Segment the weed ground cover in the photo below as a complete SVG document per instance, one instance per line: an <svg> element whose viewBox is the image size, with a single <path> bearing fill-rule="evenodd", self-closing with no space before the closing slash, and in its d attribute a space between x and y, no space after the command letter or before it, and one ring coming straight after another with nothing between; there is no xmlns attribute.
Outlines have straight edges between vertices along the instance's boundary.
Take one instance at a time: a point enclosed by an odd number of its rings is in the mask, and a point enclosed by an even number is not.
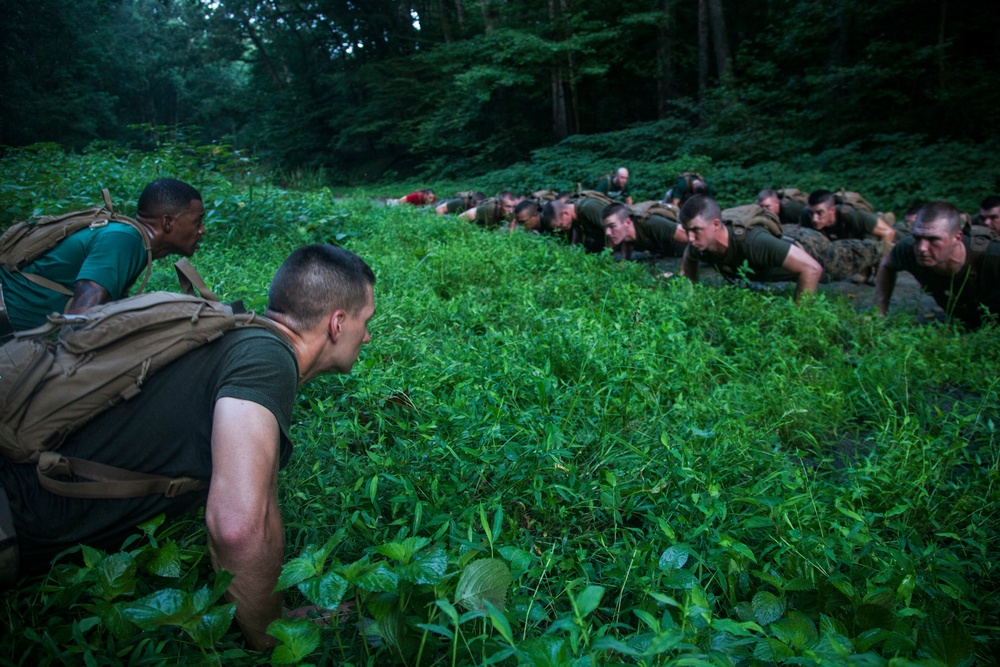
<svg viewBox="0 0 1000 667"><path fill-rule="evenodd" d="M1 664L313 663L318 664L887 664L990 664L1000 635L998 453L1000 347L994 326L967 334L939 325L917 326L904 314L881 321L826 293L797 307L787 295L657 280L645 267L584 254L541 238L493 233L407 207L380 207L364 196L336 200L329 190L296 191L265 185L231 155L170 146L153 155L104 148L76 157L51 148L7 155L0 163L0 200L8 220L28 210L91 204L102 185L130 200L157 174L185 178L202 188L209 212L207 240L194 261L219 295L263 307L268 278L291 248L317 241L340 243L368 260L378 277L372 339L351 375L319 378L300 394L292 433L297 451L280 482L289 558L281 582L291 605L351 603L344 617L323 628L308 620L278 622L272 629L282 644L270 657L245 651L221 596L228 579L210 572L200 517L169 526L150 523L118 554L87 550L2 598ZM172 290L168 264L156 269L153 286Z"/></svg>

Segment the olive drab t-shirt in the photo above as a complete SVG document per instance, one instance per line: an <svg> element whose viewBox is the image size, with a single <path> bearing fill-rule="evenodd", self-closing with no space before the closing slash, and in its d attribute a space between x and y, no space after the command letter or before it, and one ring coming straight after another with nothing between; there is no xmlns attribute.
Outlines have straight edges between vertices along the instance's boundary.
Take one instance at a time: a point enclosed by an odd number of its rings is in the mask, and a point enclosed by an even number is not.
<svg viewBox="0 0 1000 667"><path fill-rule="evenodd" d="M970 271L973 265L969 239L967 235L963 240L967 253L966 263L955 276L945 276L917 263L912 236L897 243L890 252L889 265L894 271L909 271L941 308L971 328L982 325L982 307L994 314L1000 315L1000 242L991 242L975 260L975 271Z"/></svg>
<svg viewBox="0 0 1000 667"><path fill-rule="evenodd" d="M629 197L629 183L627 180L624 187L620 188L614 181L614 176L602 178L594 189L610 197L610 198L623 201Z"/></svg>
<svg viewBox="0 0 1000 667"><path fill-rule="evenodd" d="M638 218L633 220L636 232L636 239L633 246L634 250L654 252L664 256L682 256L686 244L679 243L673 238L680 224L658 215L651 215L644 219Z"/></svg>
<svg viewBox="0 0 1000 667"><path fill-rule="evenodd" d="M283 467L292 453L289 429L299 373L293 350L285 340L260 327L233 330L216 341L192 351L148 379L139 395L97 416L67 440L59 453L131 470L169 476L188 476L209 481L212 473L211 444L212 420L215 402L224 396L259 403L273 414L280 428L280 462ZM135 532L135 525L163 513L173 516L205 502L208 488L170 498L158 494L128 499L76 499L53 494L39 487L34 463L14 464L0 456L0 483L9 497L20 543L22 568L44 569L55 554L80 542L107 549L117 548L124 537Z"/></svg>
<svg viewBox="0 0 1000 667"><path fill-rule="evenodd" d="M576 216L572 226L582 234L584 247L590 252L599 252L605 247L605 231L601 215L606 204L596 199L582 197L570 201L575 204Z"/></svg>
<svg viewBox="0 0 1000 667"><path fill-rule="evenodd" d="M877 215L849 207L838 207L836 209L836 220L834 224L819 231L832 240L849 239L862 239L871 238L879 219ZM813 227L810 211L807 207L803 213L809 220L802 226Z"/></svg>
<svg viewBox="0 0 1000 667"><path fill-rule="evenodd" d="M71 235L51 250L23 268L23 272L39 275L62 285L72 292L78 280L93 281L108 291L113 300L124 298L130 287L146 268L146 252L139 231L129 224L112 222L104 227L83 229ZM45 324L50 313L64 311L70 297L35 284L17 272L11 272L0 267L4 301L12 324L18 330L33 328Z"/></svg>
<svg viewBox="0 0 1000 667"><path fill-rule="evenodd" d="M732 225L727 225L729 244L724 255L719 256L712 253L699 251L692 246L688 246L688 253L691 258L707 262L729 281L738 277L740 268L746 263L750 270L750 278L754 280L766 281L795 280L795 275L781 268L792 246L791 240L776 237L761 226L750 227L745 233L742 242L735 239Z"/></svg>

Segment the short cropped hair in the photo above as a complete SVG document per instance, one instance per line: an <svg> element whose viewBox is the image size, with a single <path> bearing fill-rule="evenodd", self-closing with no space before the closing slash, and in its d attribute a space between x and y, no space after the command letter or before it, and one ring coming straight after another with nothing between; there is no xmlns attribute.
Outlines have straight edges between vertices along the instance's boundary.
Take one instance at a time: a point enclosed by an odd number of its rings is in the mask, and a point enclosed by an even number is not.
<svg viewBox="0 0 1000 667"><path fill-rule="evenodd" d="M715 200L710 197L703 195L695 195L686 201L679 211L679 218L682 225L686 227L690 221L696 218L701 218L703 221L710 222L717 219L721 219L721 209Z"/></svg>
<svg viewBox="0 0 1000 667"><path fill-rule="evenodd" d="M820 189L811 193L808 199L808 203L809 207L823 204L833 206L836 204L836 198L833 192L824 189Z"/></svg>
<svg viewBox="0 0 1000 667"><path fill-rule="evenodd" d="M757 196L757 203L762 204L766 200L772 198L781 200L776 190L771 188L767 188L760 191Z"/></svg>
<svg viewBox="0 0 1000 667"><path fill-rule="evenodd" d="M552 231L554 227L553 223L557 220L566 206L566 202L557 199L546 203L542 209L540 219L541 227L543 231Z"/></svg>
<svg viewBox="0 0 1000 667"><path fill-rule="evenodd" d="M182 181L171 178L160 178L147 185L140 195L138 202L138 215L145 217L156 217L163 214L171 214L187 209L191 201L195 200L202 201L202 196L194 187Z"/></svg>
<svg viewBox="0 0 1000 667"><path fill-rule="evenodd" d="M618 216L629 217L631 214L628 208L623 204L616 202L605 206L601 213L601 217L602 221L614 216Z"/></svg>
<svg viewBox="0 0 1000 667"><path fill-rule="evenodd" d="M990 195L985 198L980 204L980 209L984 211L992 209L1000 206L1000 195Z"/></svg>
<svg viewBox="0 0 1000 667"><path fill-rule="evenodd" d="M354 316L369 303L369 294L375 283L375 276L372 270L360 257L340 247L327 244L313 244L296 249L279 267L269 289L267 310L285 316L292 326L307 330L315 326L326 316L340 308Z"/></svg>
<svg viewBox="0 0 1000 667"><path fill-rule="evenodd" d="M524 200L517 204L514 210L515 215L527 211L529 216L534 216L539 215L539 208L537 203L531 200Z"/></svg>
<svg viewBox="0 0 1000 667"><path fill-rule="evenodd" d="M707 182L703 180L699 179L694 179L692 182L689 194L698 195L709 195L709 188Z"/></svg>
<svg viewBox="0 0 1000 667"><path fill-rule="evenodd" d="M948 202L944 201L934 201L927 204L921 208L917 215L915 223L931 223L939 221L943 221L947 223L947 231L951 234L955 234L962 230L963 226L963 222L960 214L956 208Z"/></svg>

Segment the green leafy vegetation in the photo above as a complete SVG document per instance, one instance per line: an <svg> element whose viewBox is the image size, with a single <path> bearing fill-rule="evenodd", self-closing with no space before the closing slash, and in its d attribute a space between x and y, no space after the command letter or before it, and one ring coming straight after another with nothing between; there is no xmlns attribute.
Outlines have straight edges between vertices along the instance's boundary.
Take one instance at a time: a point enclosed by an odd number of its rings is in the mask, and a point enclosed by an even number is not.
<svg viewBox="0 0 1000 667"><path fill-rule="evenodd" d="M169 525L149 522L116 554L83 548L1 599L0 664L403 664L408 665L789 664L991 665L1000 634L998 452L1000 346L995 325L969 334L941 325L917 325L902 311L883 321L828 293L795 306L787 294L659 280L641 265L585 254L542 238L491 232L409 207L384 207L359 194L340 199L328 188L278 187L228 146L196 146L180 138L148 154L100 144L74 155L50 144L8 151L0 162L0 210L5 220L93 204L107 186L128 213L142 185L162 174L189 180L205 194L208 235L194 261L217 294L262 309L269 277L289 251L305 242L337 242L366 258L378 276L371 342L350 375L321 377L300 392L293 425L296 453L278 483L288 547L280 587L290 608L313 603L331 611L328 624L308 619L275 621L269 631L280 643L268 656L245 650L223 593L229 576L211 570L200 516ZM924 183L926 196L938 196L917 159L892 152L890 138L855 163L825 155L718 173L724 201L748 195L765 174L824 174L890 204L905 183ZM157 261L152 287L174 290L170 264ZM487 182L520 187L508 171L488 176ZM551 173L534 163L524 184ZM712 164L694 151L694 165Z"/></svg>

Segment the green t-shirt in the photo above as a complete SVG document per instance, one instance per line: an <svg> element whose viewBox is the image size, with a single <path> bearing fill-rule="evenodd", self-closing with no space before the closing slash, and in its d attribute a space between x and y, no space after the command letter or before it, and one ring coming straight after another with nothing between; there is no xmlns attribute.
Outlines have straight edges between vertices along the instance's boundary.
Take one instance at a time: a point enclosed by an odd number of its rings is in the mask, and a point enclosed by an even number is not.
<svg viewBox="0 0 1000 667"><path fill-rule="evenodd" d="M724 254L720 256L710 252L699 251L692 246L688 247L689 256L694 259L707 262L729 281L738 277L740 268L746 263L750 270L750 279L764 281L797 280L796 276L782 268L792 245L790 240L776 237L761 226L752 227L746 231L741 242L736 240L731 225L727 225L729 244Z"/></svg>
<svg viewBox="0 0 1000 667"><path fill-rule="evenodd" d="M859 239L874 238L873 232L878 223L878 215L850 207L846 208L836 206L836 220L834 224L819 231L832 240L847 239ZM803 226L813 227L810 214L809 221Z"/></svg>
<svg viewBox="0 0 1000 667"><path fill-rule="evenodd" d="M982 322L981 306L985 306L989 312L1000 315L1000 242L990 242L974 261L970 250L970 240L967 236L962 238L967 250L967 261L955 276L942 275L916 262L913 237L906 238L894 245L890 253L889 265L894 271L909 271L941 308L971 328L979 327Z"/></svg>
<svg viewBox="0 0 1000 667"><path fill-rule="evenodd" d="M576 217L573 223L573 227L582 237L582 242L588 252L600 252L605 246L605 231L601 215L606 204L600 200L582 197L570 201L575 205Z"/></svg>
<svg viewBox="0 0 1000 667"><path fill-rule="evenodd" d="M614 181L614 176L611 176L602 178L594 189L616 200L624 200L630 196L628 180L623 188L619 188Z"/></svg>
<svg viewBox="0 0 1000 667"><path fill-rule="evenodd" d="M467 201L463 198L458 198L454 199L450 199L445 202L447 213L452 214L462 213L469 209L466 206Z"/></svg>
<svg viewBox="0 0 1000 667"><path fill-rule="evenodd" d="M100 414L67 439L59 453L136 471L171 476L187 476L208 480L212 476L211 439L213 413L216 401L223 397L239 398L262 405L273 414L280 428L280 463L286 464L292 451L289 429L298 377L297 363L291 345L274 334L258 327L231 331L218 340L190 352L148 379L139 395ZM57 552L81 542L104 548L115 548L137 525L163 512L172 517L206 501L207 489L169 498L160 494L128 499L76 499L53 494L39 487L34 464L14 464L0 455L0 485L8 492L20 545L22 566L44 567Z"/></svg>
<svg viewBox="0 0 1000 667"><path fill-rule="evenodd" d="M501 226L507 219L508 215L501 210L500 203L497 198L488 198L476 207L475 222L481 226L492 229Z"/></svg>
<svg viewBox="0 0 1000 667"><path fill-rule="evenodd" d="M47 253L22 269L26 273L36 274L60 284L72 291L78 280L93 281L108 291L114 301L127 296L128 289L143 272L146 266L146 253L139 231L127 224L112 222L104 227L81 230L73 234ZM18 330L31 328L45 324L49 313L64 311L70 298L32 282L19 273L0 268L3 296L12 325Z"/></svg>
<svg viewBox="0 0 1000 667"><path fill-rule="evenodd" d="M686 244L678 243L674 237L679 224L658 215L651 215L646 218L633 218L636 234L636 239L633 246L634 250L653 252L666 257L682 255Z"/></svg>

